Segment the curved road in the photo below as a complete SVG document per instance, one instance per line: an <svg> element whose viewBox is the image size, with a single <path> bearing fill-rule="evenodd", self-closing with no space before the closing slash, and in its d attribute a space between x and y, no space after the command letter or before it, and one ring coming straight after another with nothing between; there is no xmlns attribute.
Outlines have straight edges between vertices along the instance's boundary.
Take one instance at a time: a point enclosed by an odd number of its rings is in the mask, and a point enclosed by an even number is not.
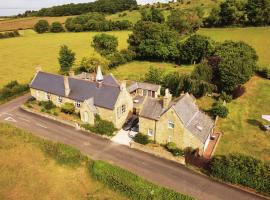
<svg viewBox="0 0 270 200"><path fill-rule="evenodd" d="M85 154L89 155L93 159L98 159L107 161L133 172L155 183L175 190L181 193L187 194L201 200L258 200L263 198L216 181L206 176L197 173L183 166L167 160L153 156L149 154L116 144L108 140L95 135L86 135L81 131L77 131L73 128L48 119L44 118L22 111L19 107L30 95L26 95L0 106L0 121L11 123L17 127L27 130L40 137L56 141L70 145L80 150Z"/></svg>

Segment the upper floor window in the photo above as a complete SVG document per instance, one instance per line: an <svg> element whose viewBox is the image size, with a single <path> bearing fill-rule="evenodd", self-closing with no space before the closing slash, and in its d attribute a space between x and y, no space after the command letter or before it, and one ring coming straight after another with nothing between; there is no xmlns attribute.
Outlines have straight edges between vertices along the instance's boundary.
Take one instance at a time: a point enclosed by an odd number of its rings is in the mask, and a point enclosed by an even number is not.
<svg viewBox="0 0 270 200"><path fill-rule="evenodd" d="M174 129L175 124L173 123L175 122L169 121L168 122L168 128L173 129Z"/></svg>
<svg viewBox="0 0 270 200"><path fill-rule="evenodd" d="M51 94L50 94L46 92L46 96L47 100L51 100Z"/></svg>
<svg viewBox="0 0 270 200"><path fill-rule="evenodd" d="M75 104L76 108L80 108L81 107L81 103L79 101L75 101Z"/></svg>
<svg viewBox="0 0 270 200"><path fill-rule="evenodd" d="M154 133L153 129L148 129L148 136L153 136L154 134Z"/></svg>
<svg viewBox="0 0 270 200"><path fill-rule="evenodd" d="M122 105L121 112L122 110L122 114L124 114L126 111L126 105Z"/></svg>
<svg viewBox="0 0 270 200"><path fill-rule="evenodd" d="M58 103L62 103L62 97L60 96L58 96L57 101L58 99Z"/></svg>

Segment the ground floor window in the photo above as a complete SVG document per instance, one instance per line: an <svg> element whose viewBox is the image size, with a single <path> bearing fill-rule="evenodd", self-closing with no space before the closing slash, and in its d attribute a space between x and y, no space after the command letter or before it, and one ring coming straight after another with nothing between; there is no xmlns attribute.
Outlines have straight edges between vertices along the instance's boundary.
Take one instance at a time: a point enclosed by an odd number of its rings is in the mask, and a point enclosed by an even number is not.
<svg viewBox="0 0 270 200"><path fill-rule="evenodd" d="M148 129L148 136L153 136L154 134L154 133L153 129Z"/></svg>
<svg viewBox="0 0 270 200"><path fill-rule="evenodd" d="M75 101L75 104L76 108L80 108L81 107L81 103L77 101Z"/></svg>
<svg viewBox="0 0 270 200"><path fill-rule="evenodd" d="M58 99L58 103L62 103L62 97L60 96L58 96L57 101Z"/></svg>
<svg viewBox="0 0 270 200"><path fill-rule="evenodd" d="M124 103L123 105L117 108L117 115L119 119L125 112L126 114L126 106Z"/></svg>
<svg viewBox="0 0 270 200"><path fill-rule="evenodd" d="M168 128L170 129L174 129L174 125L175 127L174 122L170 121L169 121L168 122Z"/></svg>

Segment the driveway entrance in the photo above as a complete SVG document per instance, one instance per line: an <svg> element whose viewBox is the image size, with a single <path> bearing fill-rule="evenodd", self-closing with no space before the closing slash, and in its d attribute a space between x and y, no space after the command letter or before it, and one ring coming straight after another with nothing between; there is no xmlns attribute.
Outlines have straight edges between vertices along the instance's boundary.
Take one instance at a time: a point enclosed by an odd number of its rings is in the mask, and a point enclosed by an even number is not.
<svg viewBox="0 0 270 200"><path fill-rule="evenodd" d="M126 131L122 129L111 139L111 140L116 143L129 146L131 141L133 140L129 137L129 132L131 131Z"/></svg>

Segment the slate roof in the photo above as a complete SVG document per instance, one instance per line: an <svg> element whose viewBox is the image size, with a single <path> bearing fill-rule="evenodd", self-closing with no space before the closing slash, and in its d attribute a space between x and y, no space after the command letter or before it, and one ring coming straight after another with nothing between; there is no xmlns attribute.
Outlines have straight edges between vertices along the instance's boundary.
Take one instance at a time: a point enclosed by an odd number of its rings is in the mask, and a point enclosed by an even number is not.
<svg viewBox="0 0 270 200"><path fill-rule="evenodd" d="M120 87L120 84L112 74L111 74L104 76L104 78L103 83L106 84L118 87L119 85Z"/></svg>
<svg viewBox="0 0 270 200"><path fill-rule="evenodd" d="M131 93L138 89L150 90L153 91L157 92L160 88L162 86L158 85L149 83L136 82L134 83L133 84L129 86L127 90Z"/></svg>
<svg viewBox="0 0 270 200"><path fill-rule="evenodd" d="M118 98L120 91L120 87L116 87L115 85L106 84L111 82L110 77L107 82L103 83L101 87L98 88L95 82L94 82L68 77L70 89L71 91L68 98L78 101L82 102L90 98L94 98L94 105L100 107L110 109L114 109L114 106ZM38 72L29 87L64 97L65 96L64 83L64 77L59 75L51 74L43 72Z"/></svg>
<svg viewBox="0 0 270 200"><path fill-rule="evenodd" d="M146 100L140 113L140 116L151 119L158 120L163 110L163 101L161 99L157 99L149 97L148 96Z"/></svg>
<svg viewBox="0 0 270 200"><path fill-rule="evenodd" d="M187 93L184 95L172 106L175 111L185 127L197 138L203 143L206 141L209 135L214 127L214 121L207 115L201 111L195 103L193 97Z"/></svg>

